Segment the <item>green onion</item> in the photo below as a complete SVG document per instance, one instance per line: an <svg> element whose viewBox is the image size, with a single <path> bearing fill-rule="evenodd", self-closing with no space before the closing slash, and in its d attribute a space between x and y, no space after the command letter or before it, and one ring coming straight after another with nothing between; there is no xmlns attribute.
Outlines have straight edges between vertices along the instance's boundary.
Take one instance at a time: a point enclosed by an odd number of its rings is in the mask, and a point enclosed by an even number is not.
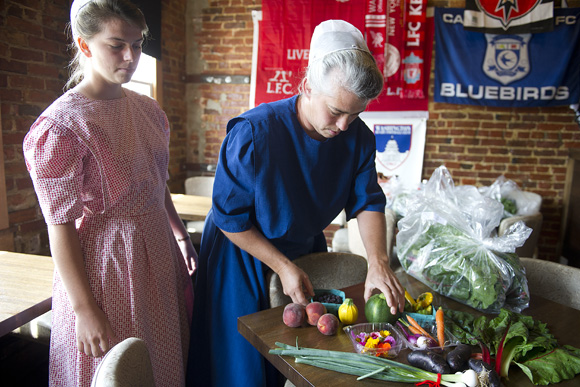
<svg viewBox="0 0 580 387"><path fill-rule="evenodd" d="M275 342L278 348L270 350L271 354L294 357L296 362L351 375L358 376L358 380L369 378L387 381L407 383L416 383L428 380L436 382L438 375L403 363L388 359L353 353L301 347L288 345L283 343ZM474 371L470 370L463 373L441 375L441 384L445 386L457 386L456 382L463 383L469 387L475 387L477 382Z"/></svg>

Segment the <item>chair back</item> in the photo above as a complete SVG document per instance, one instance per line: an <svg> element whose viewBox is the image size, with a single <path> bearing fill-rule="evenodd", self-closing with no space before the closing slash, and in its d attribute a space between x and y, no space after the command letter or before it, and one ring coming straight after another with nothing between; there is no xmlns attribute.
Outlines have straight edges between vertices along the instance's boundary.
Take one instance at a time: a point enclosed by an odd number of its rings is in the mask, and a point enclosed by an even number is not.
<svg viewBox="0 0 580 387"><path fill-rule="evenodd" d="M556 302L567 305L580 310L580 269L566 265L540 259L526 258L520 258L521 262L525 268L529 291L533 303L533 295L536 294Z"/></svg>
<svg viewBox="0 0 580 387"><path fill-rule="evenodd" d="M214 180L215 180L214 176L193 176L195 177L190 177L185 180L185 194L192 195L211 197L212 196Z"/></svg>
<svg viewBox="0 0 580 387"><path fill-rule="evenodd" d="M315 289L338 289L354 285L365 281L366 277L368 264L365 258L356 254L328 252L323 252L305 255L292 261L307 274L312 284ZM292 302L291 298L283 294L282 285L279 276L275 273L271 271L267 275L267 282L269 285L269 292L270 306L274 307L287 304Z"/></svg>
<svg viewBox="0 0 580 387"><path fill-rule="evenodd" d="M132 337L126 339L113 347L103 358L96 370L92 380L91 387L155 387L152 365L147 347L145 343L142 339Z"/></svg>
<svg viewBox="0 0 580 387"><path fill-rule="evenodd" d="M215 176L193 176L195 177L190 177L185 180L185 195L192 195L212 197L213 187ZM186 221L186 227L193 244L198 247L201 242L201 238L205 223L202 219L197 221Z"/></svg>
<svg viewBox="0 0 580 387"><path fill-rule="evenodd" d="M498 230L498 235L503 235L509 227L518 221L523 221L526 226L530 227L533 231L523 245L515 250L516 254L521 257L528 257L537 258L537 246L541 229L543 218L542 214L539 211L531 215L527 215L508 217L501 220Z"/></svg>
<svg viewBox="0 0 580 387"><path fill-rule="evenodd" d="M386 225L386 237L387 253L390 259L390 264L393 269L400 267L398 260L393 255L393 251L397 226L396 213L392 210L386 207L385 211ZM360 233L357 219L354 218L348 221L348 245L351 252L367 258L367 254Z"/></svg>

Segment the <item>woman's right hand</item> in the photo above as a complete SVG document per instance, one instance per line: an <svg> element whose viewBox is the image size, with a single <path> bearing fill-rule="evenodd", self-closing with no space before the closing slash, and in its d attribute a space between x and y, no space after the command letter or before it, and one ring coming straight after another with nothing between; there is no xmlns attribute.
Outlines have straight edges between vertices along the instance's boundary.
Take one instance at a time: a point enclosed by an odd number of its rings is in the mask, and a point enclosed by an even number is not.
<svg viewBox="0 0 580 387"><path fill-rule="evenodd" d="M110 348L119 341L114 332L106 315L99 307L95 306L84 311L76 313L75 329L76 333L77 343L78 350L91 357L100 357L107 353Z"/></svg>
<svg viewBox="0 0 580 387"><path fill-rule="evenodd" d="M306 306L309 302L308 299L314 295L313 287L307 274L301 269L290 261L282 267L278 272L283 288L284 294L290 297L294 303L298 303Z"/></svg>

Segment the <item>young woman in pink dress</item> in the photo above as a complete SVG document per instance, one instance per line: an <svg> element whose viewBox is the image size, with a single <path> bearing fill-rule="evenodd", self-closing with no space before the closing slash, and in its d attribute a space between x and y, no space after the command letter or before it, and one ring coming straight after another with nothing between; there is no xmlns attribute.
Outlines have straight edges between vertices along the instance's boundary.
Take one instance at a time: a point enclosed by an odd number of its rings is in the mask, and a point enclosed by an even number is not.
<svg viewBox="0 0 580 387"><path fill-rule="evenodd" d="M131 3L125 0L74 0L71 11L71 28L77 53L72 65L73 71L68 86L74 86L47 108L32 126L24 141L25 158L48 229L52 256L56 266L53 294L53 323L50 352L50 386L89 386L95 370L103 355L115 344L129 337L143 338L151 355L156 386L184 386L193 295L190 275L196 269L197 255L184 226L174 209L167 186L169 150L169 124L165 114L154 100L121 87L130 80L138 64L143 43L148 31L143 14Z"/></svg>

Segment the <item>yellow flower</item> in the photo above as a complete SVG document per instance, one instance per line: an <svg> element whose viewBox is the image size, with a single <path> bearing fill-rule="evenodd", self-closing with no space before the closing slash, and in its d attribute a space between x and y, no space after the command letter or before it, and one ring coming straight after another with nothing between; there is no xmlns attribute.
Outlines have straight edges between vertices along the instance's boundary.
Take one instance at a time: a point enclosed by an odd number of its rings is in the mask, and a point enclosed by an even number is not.
<svg viewBox="0 0 580 387"><path fill-rule="evenodd" d="M369 337L365 345L366 348L376 348L380 341L380 339L378 338L374 339L370 337Z"/></svg>
<svg viewBox="0 0 580 387"><path fill-rule="evenodd" d="M387 330L382 330L384 331L380 331L381 336L386 337L390 336L392 334Z"/></svg>

